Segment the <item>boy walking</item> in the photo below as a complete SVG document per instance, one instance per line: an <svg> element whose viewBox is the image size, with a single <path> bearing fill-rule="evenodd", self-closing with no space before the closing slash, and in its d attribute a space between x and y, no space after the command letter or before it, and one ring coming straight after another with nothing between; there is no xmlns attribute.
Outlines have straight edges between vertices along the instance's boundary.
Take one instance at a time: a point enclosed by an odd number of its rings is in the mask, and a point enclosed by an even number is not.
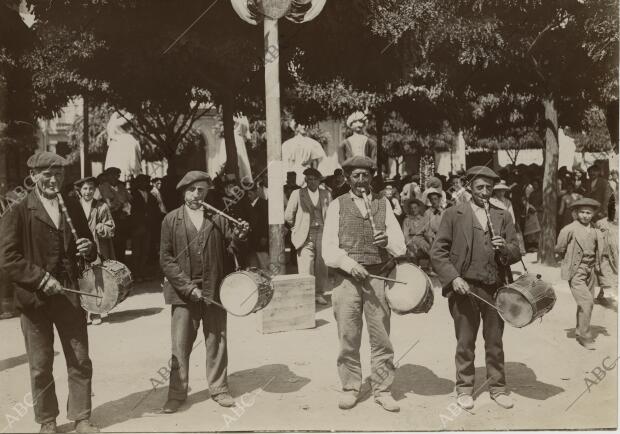
<svg viewBox="0 0 620 434"><path fill-rule="evenodd" d="M594 350L594 340L589 329L594 302L595 273L600 270L603 242L600 231L594 228L591 222L600 205L598 201L588 198L576 200L571 206L576 219L560 231L555 249L556 253L563 256L561 271L561 277L569 282L570 290L577 304L576 323L576 339L584 347L589 350Z"/></svg>

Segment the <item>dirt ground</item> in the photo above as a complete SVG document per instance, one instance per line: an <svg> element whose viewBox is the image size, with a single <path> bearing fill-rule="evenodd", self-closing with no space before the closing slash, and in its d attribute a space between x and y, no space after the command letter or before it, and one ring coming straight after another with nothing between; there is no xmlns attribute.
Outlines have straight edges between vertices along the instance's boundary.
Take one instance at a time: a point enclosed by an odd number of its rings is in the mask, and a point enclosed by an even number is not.
<svg viewBox="0 0 620 434"><path fill-rule="evenodd" d="M483 339L479 334L476 359L476 398L474 411L466 412L454 405L454 332L446 301L435 287L435 304L428 314L392 316L392 334L398 368L392 392L401 407L400 413L388 413L374 403L366 383L361 401L353 410L343 411L337 407L339 384L336 368L338 344L335 320L330 305L317 312L315 329L264 335L257 333L255 315L243 318L228 316L229 368L229 386L239 405L233 409L221 408L210 398L205 378L205 351L199 335L191 361L189 399L177 414L166 415L159 412L167 396L166 368L170 354L170 307L166 306L156 282L143 283L97 327L89 326L90 352L94 367L92 421L105 431L140 432L151 431L338 430L388 431L393 430L472 430L617 428L617 307L608 304L595 306L592 322L597 344L597 351L585 351L574 339L575 305L566 283L559 280L559 269L543 267L532 264L529 271L540 272L545 280L554 283L558 300L553 310L542 319L520 330L506 325L504 337L507 382L516 404L512 410L504 410L491 401L484 383L485 373ZM28 366L18 318L0 321L2 344L0 358L0 429L4 432L38 432L31 407ZM61 411L58 422L64 432L73 429L66 418L67 377L62 349L56 338L55 378ZM369 339L365 332L361 351L364 374L369 375ZM526 264L534 259L529 254Z"/></svg>

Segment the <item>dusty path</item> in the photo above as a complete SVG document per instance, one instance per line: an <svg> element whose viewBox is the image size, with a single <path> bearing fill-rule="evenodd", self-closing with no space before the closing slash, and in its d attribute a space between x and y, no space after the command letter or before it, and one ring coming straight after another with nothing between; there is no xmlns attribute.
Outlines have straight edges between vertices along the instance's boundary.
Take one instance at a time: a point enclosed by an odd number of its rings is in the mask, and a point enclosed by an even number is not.
<svg viewBox="0 0 620 434"><path fill-rule="evenodd" d="M602 364L610 367L617 357L617 312L609 307L595 306L593 321L598 347L596 351L585 351L574 340L575 305L565 283L559 282L559 270L531 266L532 271L541 271L545 279L555 283L558 300L553 311L538 322L523 329L506 328L504 339L508 385L515 400L515 409L504 410L491 401L485 387L480 390L472 413L460 412L454 405L454 332L446 301L435 288L435 304L428 314L392 316L392 338L399 367L392 392L403 408L399 414L386 413L369 396L348 412L337 409L339 383L336 371L337 338L335 321L330 307L317 313L317 328L308 330L268 335L256 333L254 316L240 319L229 316L229 381L232 393L241 405L235 410L222 408L209 398L204 371L204 345L198 341L192 357L190 376L190 399L176 415L165 415L157 413L166 399L167 381L160 376L168 362L170 343L170 313L154 283L142 284L137 292L118 307L103 325L89 328L91 353L94 365L93 421L106 431L341 430L466 430L560 428L611 428L617 426L617 367L606 371ZM7 432L30 432L38 430L31 409L18 403L30 400L28 369L18 317L0 322L2 349L0 356L0 430ZM58 421L64 431L70 430L64 409L67 395L66 372L60 343L56 338L55 372L61 411ZM483 341L480 335L476 355L477 385L483 385L485 377ZM368 375L369 351L366 333L363 338L362 358L364 373ZM586 390L586 376L592 380ZM598 381L592 371L602 378Z"/></svg>

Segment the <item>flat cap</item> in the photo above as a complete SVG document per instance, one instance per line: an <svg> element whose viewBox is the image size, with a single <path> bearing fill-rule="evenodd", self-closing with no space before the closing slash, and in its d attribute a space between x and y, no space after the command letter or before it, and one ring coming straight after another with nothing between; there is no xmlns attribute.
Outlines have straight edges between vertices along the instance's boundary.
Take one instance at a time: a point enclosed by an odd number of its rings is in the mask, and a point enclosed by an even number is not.
<svg viewBox="0 0 620 434"><path fill-rule="evenodd" d="M85 183L87 182L91 182L97 185L97 178L96 178L93 176L88 176L78 180L73 183L74 186L79 188L80 187Z"/></svg>
<svg viewBox="0 0 620 434"><path fill-rule="evenodd" d="M322 175L317 169L310 167L303 171L303 174L306 176L314 176L320 179L322 178Z"/></svg>
<svg viewBox="0 0 620 434"><path fill-rule="evenodd" d="M196 182L201 181L206 181L210 183L211 179L209 175L205 172L201 171L190 171L180 180L176 187L177 190L180 190Z"/></svg>
<svg viewBox="0 0 620 434"><path fill-rule="evenodd" d="M41 168L45 169L53 167L63 167L68 164L67 160L60 156L51 152L45 151L36 153L30 157L27 161L27 166L32 169L37 168Z"/></svg>
<svg viewBox="0 0 620 434"><path fill-rule="evenodd" d="M577 200L570 205L570 209L576 208L579 207L590 207L595 209L595 210L599 208L601 205L599 202L593 199L589 198L582 198Z"/></svg>
<svg viewBox="0 0 620 434"><path fill-rule="evenodd" d="M474 166L467 170L466 174L466 178L471 181L476 178L483 177L491 179L497 182L500 178L493 170L485 166Z"/></svg>
<svg viewBox="0 0 620 434"><path fill-rule="evenodd" d="M353 156L345 161L342 165L343 169L353 170L357 168L366 169L373 171L376 169L376 164L371 158L364 156Z"/></svg>

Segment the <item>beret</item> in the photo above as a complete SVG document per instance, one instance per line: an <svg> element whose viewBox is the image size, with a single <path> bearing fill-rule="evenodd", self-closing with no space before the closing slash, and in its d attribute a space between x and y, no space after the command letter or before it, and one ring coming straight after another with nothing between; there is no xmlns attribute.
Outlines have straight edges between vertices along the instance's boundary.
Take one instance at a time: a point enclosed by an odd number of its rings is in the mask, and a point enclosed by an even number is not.
<svg viewBox="0 0 620 434"><path fill-rule="evenodd" d="M366 123L367 119L366 115L362 112L358 111L353 113L347 118L346 125L350 128L354 122L362 122Z"/></svg>
<svg viewBox="0 0 620 434"><path fill-rule="evenodd" d="M200 171L191 171L184 175L184 176L179 182L176 187L177 191L192 184L199 181L204 181L211 182L211 178L206 172Z"/></svg>
<svg viewBox="0 0 620 434"><path fill-rule="evenodd" d="M79 179L72 184L76 187L81 187L84 183L89 182L91 182L97 185L97 178L96 178L93 176L90 176Z"/></svg>
<svg viewBox="0 0 620 434"><path fill-rule="evenodd" d="M569 208L571 209L579 207L590 207L596 209L600 208L600 203L597 201L593 199L589 198L583 198L578 200L577 200L571 204Z"/></svg>
<svg viewBox="0 0 620 434"><path fill-rule="evenodd" d="M467 179L471 181L472 180L478 177L482 177L489 178L495 181L497 181L501 178L491 169L485 166L474 166L467 170L466 175Z"/></svg>
<svg viewBox="0 0 620 434"><path fill-rule="evenodd" d="M122 173L121 169L120 169L116 167L109 167L104 170L105 175L106 174L111 173L115 173L119 174Z"/></svg>
<svg viewBox="0 0 620 434"><path fill-rule="evenodd" d="M365 156L353 156L345 161L341 166L345 169L353 169L357 168L366 169L373 171L376 169L376 165L374 161L370 158Z"/></svg>
<svg viewBox="0 0 620 434"><path fill-rule="evenodd" d="M317 169L310 167L303 171L303 174L306 176L314 176L318 178L322 178L322 175Z"/></svg>
<svg viewBox="0 0 620 434"><path fill-rule="evenodd" d="M27 162L27 166L32 169L37 168L45 168L45 169L53 167L63 167L68 164L67 160L62 157L61 156L51 152L43 151L45 152L38 152L28 158Z"/></svg>

